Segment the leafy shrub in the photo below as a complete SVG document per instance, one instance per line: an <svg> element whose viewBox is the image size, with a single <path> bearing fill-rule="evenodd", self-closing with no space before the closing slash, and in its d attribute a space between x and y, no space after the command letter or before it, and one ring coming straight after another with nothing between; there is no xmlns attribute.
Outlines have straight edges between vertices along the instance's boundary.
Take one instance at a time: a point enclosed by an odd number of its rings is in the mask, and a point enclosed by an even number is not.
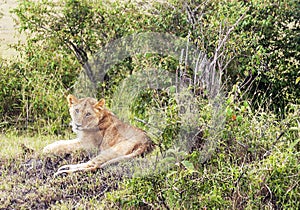
<svg viewBox="0 0 300 210"><path fill-rule="evenodd" d="M2 72L0 76L0 98L3 100L0 100L0 115L2 123L1 123L0 127L8 127L17 119L10 119L14 116L18 116L21 112L21 108L20 103L22 98L20 93L22 84L22 76L18 71L16 67L15 70L13 64L11 64L11 68L6 62L2 61L1 62L1 66ZM17 64L14 66L17 67Z"/></svg>
<svg viewBox="0 0 300 210"><path fill-rule="evenodd" d="M10 128L10 126L19 131L26 129L29 133L40 132L45 132L59 134L63 133L68 122L68 117L67 105L65 97L69 91L68 89L74 82L75 73L77 65L72 61L68 55L61 54L57 54L57 51L51 50L51 46L48 47L48 51L29 46L25 50L23 60L5 64L4 72L1 76L1 93L2 101L1 118L8 124L3 128Z"/></svg>
<svg viewBox="0 0 300 210"><path fill-rule="evenodd" d="M284 115L284 109L290 103L299 103L299 84L296 79L299 78L299 59L297 59L299 56L299 36L297 31L299 30L299 4L290 0L278 2L270 0L271 1L252 1L247 4L249 9L245 18L238 29L237 34L244 36L244 44L242 44L242 50L237 63L240 67L240 75L244 75L245 80L241 85L242 89L246 94L246 98L252 98L254 107L260 107L262 106L266 109L273 110L279 114Z"/></svg>
<svg viewBox="0 0 300 210"><path fill-rule="evenodd" d="M27 31L27 42L25 46L20 45L16 47L22 55L22 61L16 62L25 73L28 80L19 78L14 83L20 89L22 84L28 85L27 80L32 81L36 80L41 81L45 80L46 75L52 77L53 89L66 93L66 88L71 90L79 72L79 67L88 68L85 64L96 51L108 43L121 37L140 32L151 31L173 34L180 37L186 37L208 56L218 70L223 72L223 77L227 90L231 90L231 85L238 84L240 90L244 92L243 97L251 98L252 108L263 107L259 104L265 104L265 108L274 110L278 113L284 113L284 107L291 103L298 103L299 95L297 90L300 83L296 81L299 76L297 59L299 52L297 42L298 13L297 4L293 1L286 1L278 4L272 1L263 2L257 1L246 2L213 0L205 3L197 1L186 4L180 0L167 2L138 3L134 1L125 4L118 1L103 1L96 3L89 1L45 1L41 2L31 1L21 2L15 12L19 18L21 31ZM149 66L161 65L156 61L160 59L167 60L158 54L155 59L147 57L128 58L123 63L121 68L114 68L107 74L105 83L101 84L101 97L109 98L121 80L134 71L140 71L140 63L145 63ZM2 117L7 124L11 124L15 121L8 122L9 115L16 119L21 113L23 118L28 107L32 106L44 121L52 120L56 113L44 112L43 108L48 106L47 102L39 97L35 97L35 105L28 105L24 100L32 100L33 96L22 96L20 91L9 111L6 108L2 110ZM2 107L8 107L10 100L6 95L2 95L4 102L8 102ZM165 68L170 71L174 71L177 67L173 65ZM2 80L10 81L6 77L14 73L5 73ZM25 87L24 91L31 91L31 87ZM218 62L214 63L214 58L218 56ZM14 69L13 65L5 68ZM45 88L39 91L42 95ZM139 63L134 61L140 59ZM240 21L236 22L241 17Z"/></svg>
<svg viewBox="0 0 300 210"><path fill-rule="evenodd" d="M199 163L200 152L194 152L178 162L163 173L152 172L152 175L140 176L128 180L124 180L118 191L107 193L103 204L118 208L141 208L192 209L206 208L251 209L261 208L284 209L288 208L297 209L300 205L296 198L300 196L298 185L299 173L299 131L299 106L296 106L285 121L279 122L274 115L267 113L252 113L248 103L243 102L236 106L228 100L226 127L223 132L223 138L218 141L217 151L209 161L204 164Z"/></svg>

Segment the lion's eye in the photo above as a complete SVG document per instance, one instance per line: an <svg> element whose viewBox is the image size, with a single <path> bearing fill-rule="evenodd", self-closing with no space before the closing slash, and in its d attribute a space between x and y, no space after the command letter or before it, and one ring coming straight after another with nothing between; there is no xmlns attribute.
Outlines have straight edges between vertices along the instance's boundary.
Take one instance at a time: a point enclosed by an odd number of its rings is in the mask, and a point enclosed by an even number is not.
<svg viewBox="0 0 300 210"><path fill-rule="evenodd" d="M90 116L92 114L88 112L87 114L86 112L86 117Z"/></svg>
<svg viewBox="0 0 300 210"><path fill-rule="evenodd" d="M79 113L79 109L75 109L75 112L78 113Z"/></svg>

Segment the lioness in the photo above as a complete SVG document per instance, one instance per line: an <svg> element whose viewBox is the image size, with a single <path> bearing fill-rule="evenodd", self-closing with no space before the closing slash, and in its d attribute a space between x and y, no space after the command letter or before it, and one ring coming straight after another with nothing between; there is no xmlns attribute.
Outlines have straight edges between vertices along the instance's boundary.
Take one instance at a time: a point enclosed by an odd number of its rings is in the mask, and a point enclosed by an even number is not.
<svg viewBox="0 0 300 210"><path fill-rule="evenodd" d="M121 121L111 112L104 107L105 102L104 98L99 101L90 97L79 99L72 95L67 96L70 114L72 119L72 130L77 133L77 138L73 140L64 140L58 141L46 146L43 150L43 153L50 153L57 154L70 153L76 150L90 150L97 149L101 152L96 157L85 163L70 165L66 165L59 168L55 175L63 173L69 173L77 171L92 171L112 163L132 158L145 153L150 152L153 148L153 143L144 131L133 126L126 124Z"/></svg>

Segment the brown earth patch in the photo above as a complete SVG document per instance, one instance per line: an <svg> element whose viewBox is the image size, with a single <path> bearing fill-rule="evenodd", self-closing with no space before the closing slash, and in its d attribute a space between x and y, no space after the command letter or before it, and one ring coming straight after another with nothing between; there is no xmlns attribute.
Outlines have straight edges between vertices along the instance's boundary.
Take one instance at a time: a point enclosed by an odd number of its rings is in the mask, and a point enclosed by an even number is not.
<svg viewBox="0 0 300 210"><path fill-rule="evenodd" d="M59 167L65 164L74 164L86 161L90 159L90 155L87 153L82 152L71 155L66 155L63 157L53 156L49 157L39 156L33 153L29 154L21 154L16 157L9 159L0 159L0 209L47 209L56 204L66 203L76 207L84 199L88 200L95 199L101 201L101 197L103 197L105 193L114 190L118 188L118 183L124 178L124 173L115 171L105 170L99 170L95 172L85 173L77 173L52 177Z"/></svg>

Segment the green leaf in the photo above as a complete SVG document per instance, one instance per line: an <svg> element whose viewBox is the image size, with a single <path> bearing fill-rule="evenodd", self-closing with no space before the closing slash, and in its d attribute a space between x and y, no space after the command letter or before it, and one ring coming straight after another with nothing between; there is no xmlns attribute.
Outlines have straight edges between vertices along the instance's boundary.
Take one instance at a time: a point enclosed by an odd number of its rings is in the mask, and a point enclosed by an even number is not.
<svg viewBox="0 0 300 210"><path fill-rule="evenodd" d="M168 178L174 175L175 174L177 174L177 171L172 171L165 176Z"/></svg>
<svg viewBox="0 0 300 210"><path fill-rule="evenodd" d="M187 161L185 160L180 163L190 172L196 172L195 168L194 167L193 163L192 163L189 161Z"/></svg>

